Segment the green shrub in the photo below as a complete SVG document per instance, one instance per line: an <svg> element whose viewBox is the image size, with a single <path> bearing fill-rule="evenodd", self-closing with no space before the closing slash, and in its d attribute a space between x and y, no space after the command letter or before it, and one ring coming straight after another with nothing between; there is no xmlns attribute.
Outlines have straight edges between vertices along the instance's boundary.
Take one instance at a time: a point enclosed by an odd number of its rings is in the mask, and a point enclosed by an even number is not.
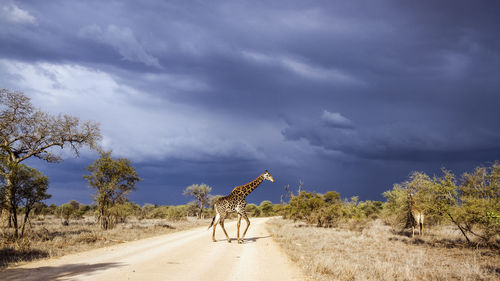
<svg viewBox="0 0 500 281"><path fill-rule="evenodd" d="M282 204L273 204L273 214L274 216L281 215L282 215L284 207Z"/></svg>
<svg viewBox="0 0 500 281"><path fill-rule="evenodd" d="M314 211L311 215L310 222L312 223L316 223L316 226L321 227L336 227L343 218L343 205L339 203L334 204L330 204L326 205Z"/></svg>
<svg viewBox="0 0 500 281"><path fill-rule="evenodd" d="M149 218L158 219L163 219L167 218L168 214L168 210L171 208L175 208L171 206L163 206L165 205L153 208L150 212L149 212L147 217Z"/></svg>
<svg viewBox="0 0 500 281"><path fill-rule="evenodd" d="M174 221L186 220L187 218L187 210L186 206L170 206L167 210L166 215L166 219Z"/></svg>
<svg viewBox="0 0 500 281"><path fill-rule="evenodd" d="M462 177L462 184L458 188L457 206L454 208L450 217L466 237L465 233L473 235L480 238L484 243L489 243L500 237L500 221L499 217L500 209L500 164L496 162L490 167L477 167L473 173L464 173Z"/></svg>
<svg viewBox="0 0 500 281"><path fill-rule="evenodd" d="M273 205L271 201L265 200L266 201L262 201L259 207L260 211L262 216L266 217L274 215L273 212Z"/></svg>
<svg viewBox="0 0 500 281"><path fill-rule="evenodd" d="M343 202L340 198L340 194L335 191L329 191L324 194L315 193L315 192L300 191L298 195L290 194L291 199L288 205L278 207L277 212L281 213L284 218L303 221L309 224L313 224L319 227L336 227L340 221L353 219L360 220L372 214L380 212L381 206L381 202L375 203L371 201L359 202L357 197L353 197L350 201Z"/></svg>
<svg viewBox="0 0 500 281"><path fill-rule="evenodd" d="M261 214L261 212L259 208L256 204L250 203L252 204L247 204L246 209L245 207L246 213L250 216L255 217L259 217Z"/></svg>
<svg viewBox="0 0 500 281"><path fill-rule="evenodd" d="M66 203L58 207L58 211L57 213L60 218L62 218L62 221L63 225L69 225L69 221L72 217L75 211L75 209L73 205L69 203Z"/></svg>
<svg viewBox="0 0 500 281"><path fill-rule="evenodd" d="M187 215L193 217L198 215L200 209L198 203L194 201L191 201L186 205L186 209ZM205 208L204 210L206 210Z"/></svg>
<svg viewBox="0 0 500 281"><path fill-rule="evenodd" d="M115 224L116 223L122 223L126 222L127 218L131 216L136 216L141 213L140 212L140 207L130 202L125 202L127 203L115 204L113 207L109 208L110 217L112 217Z"/></svg>
<svg viewBox="0 0 500 281"><path fill-rule="evenodd" d="M154 205L147 203L143 205L140 212L139 219L149 218L150 216L150 214L155 207Z"/></svg>
<svg viewBox="0 0 500 281"><path fill-rule="evenodd" d="M368 201L359 202L357 207L360 209L364 216L365 217L373 219L378 218L378 216L381 212L383 203L380 201L374 201L366 200Z"/></svg>
<svg viewBox="0 0 500 281"><path fill-rule="evenodd" d="M313 223L317 221L317 217L312 213L316 210L318 210L327 205L320 194L311 192L301 191L297 196L292 195L289 204L285 206L284 211L284 217L287 218L295 220L293 221L301 220L305 221L309 223Z"/></svg>

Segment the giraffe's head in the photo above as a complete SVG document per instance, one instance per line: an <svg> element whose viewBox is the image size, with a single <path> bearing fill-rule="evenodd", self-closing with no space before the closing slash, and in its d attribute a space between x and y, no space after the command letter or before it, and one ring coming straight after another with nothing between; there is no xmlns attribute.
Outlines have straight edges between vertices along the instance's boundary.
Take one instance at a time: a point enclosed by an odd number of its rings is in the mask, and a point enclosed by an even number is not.
<svg viewBox="0 0 500 281"><path fill-rule="evenodd" d="M408 201L411 205L415 204L414 194L415 196L415 194L410 191L408 191Z"/></svg>
<svg viewBox="0 0 500 281"><path fill-rule="evenodd" d="M270 173L266 170L265 171L264 175L263 173L263 178L266 180L268 180L272 182L275 182L274 178L272 177Z"/></svg>

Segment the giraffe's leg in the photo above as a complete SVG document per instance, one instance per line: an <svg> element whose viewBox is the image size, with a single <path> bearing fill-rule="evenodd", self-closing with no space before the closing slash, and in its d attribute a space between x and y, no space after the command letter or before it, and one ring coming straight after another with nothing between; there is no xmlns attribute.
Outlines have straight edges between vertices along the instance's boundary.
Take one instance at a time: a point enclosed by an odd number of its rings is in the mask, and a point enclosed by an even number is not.
<svg viewBox="0 0 500 281"><path fill-rule="evenodd" d="M221 227L222 228L224 233L226 236L228 242L231 243L231 241L225 229L224 225L224 221L221 217L220 223Z"/></svg>
<svg viewBox="0 0 500 281"><path fill-rule="evenodd" d="M250 225L250 221L247 216L245 211L244 213L243 211L242 215L244 219L245 219L247 224L246 223L246 227L243 233L241 240L243 241L243 240Z"/></svg>
<svg viewBox="0 0 500 281"><path fill-rule="evenodd" d="M240 242L240 234L239 236L240 231L240 227L242 215L239 212L238 215L237 230L237 242L240 243L242 242L242 241ZM241 239L243 240L243 238Z"/></svg>
<svg viewBox="0 0 500 281"><path fill-rule="evenodd" d="M216 227L219 222L220 216L219 212L218 214L217 212L214 222L213 227L213 231L212 238L213 242L216 242L215 235Z"/></svg>
<svg viewBox="0 0 500 281"><path fill-rule="evenodd" d="M424 236L424 217L422 214L421 223L421 228L422 236Z"/></svg>
<svg viewBox="0 0 500 281"><path fill-rule="evenodd" d="M213 228L212 239L213 242L216 242L215 236L216 226L218 224L214 224Z"/></svg>

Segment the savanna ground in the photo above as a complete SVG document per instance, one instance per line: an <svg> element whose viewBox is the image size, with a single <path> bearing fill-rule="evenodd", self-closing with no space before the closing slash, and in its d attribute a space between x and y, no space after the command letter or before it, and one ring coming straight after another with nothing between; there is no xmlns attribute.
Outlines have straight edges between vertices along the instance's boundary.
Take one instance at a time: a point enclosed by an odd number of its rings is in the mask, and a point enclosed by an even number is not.
<svg viewBox="0 0 500 281"><path fill-rule="evenodd" d="M87 216L82 219L76 220L71 220L68 225L63 225L61 219L53 216L47 216L44 218L34 219L31 224L24 237L17 241L8 238L8 234L2 233L4 238L0 240L0 270L4 269L22 262L32 261L36 259L57 257L72 253L79 252L124 242L142 239L158 235L166 234L201 226L206 226L210 223L210 219L197 219L189 217L187 220L173 221L162 219L143 219L139 220L134 218L128 219L126 223L121 223L111 230L102 230L96 222L94 217Z"/></svg>
<svg viewBox="0 0 500 281"><path fill-rule="evenodd" d="M463 240L460 233L450 226L436 226L427 230L424 237L416 236L411 239L411 232L396 232L379 220L364 222L350 222L335 228L319 228L290 220L274 219L267 224L269 232L285 251L303 270L312 280L500 280L500 253L498 248L475 247L468 244Z"/></svg>

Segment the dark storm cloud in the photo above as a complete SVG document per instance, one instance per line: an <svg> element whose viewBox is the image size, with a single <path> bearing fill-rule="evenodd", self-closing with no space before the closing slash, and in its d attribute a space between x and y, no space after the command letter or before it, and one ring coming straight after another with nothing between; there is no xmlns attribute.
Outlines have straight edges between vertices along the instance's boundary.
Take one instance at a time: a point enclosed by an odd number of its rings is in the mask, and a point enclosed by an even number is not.
<svg viewBox="0 0 500 281"><path fill-rule="evenodd" d="M448 123L440 124L438 120L435 124L401 123L396 123L385 125L381 125L374 129L372 128L360 127L352 130L348 128L334 127L318 119L313 121L289 121L289 126L282 131L285 138L292 141L303 139L316 146L329 150L341 152L345 154L366 159L397 160L428 161L439 161L443 162L458 161L480 161L486 159L500 159L500 131L490 131L480 127L473 128L452 126Z"/></svg>
<svg viewBox="0 0 500 281"><path fill-rule="evenodd" d="M152 202L156 191L173 197L172 202L182 202L181 189L190 183L207 182L228 193L234 183L245 183L265 168L276 171L282 185L304 180L319 191L334 187L347 194L378 195L392 183L405 177L412 168L430 171L443 165L463 168L500 158L500 109L500 37L498 33L500 5L497 1L416 1L411 3L398 1L218 1L202 2L168 1L0 1L0 83L31 95L38 106L53 112L65 112L100 121L104 136L104 144L118 155L133 159L143 174L142 191L134 195L141 202ZM56 188L80 179L72 179L80 168L65 162L48 171ZM273 200L279 197L279 191L273 190ZM69 173L56 173L62 168ZM361 171L366 177L356 176Z"/></svg>

